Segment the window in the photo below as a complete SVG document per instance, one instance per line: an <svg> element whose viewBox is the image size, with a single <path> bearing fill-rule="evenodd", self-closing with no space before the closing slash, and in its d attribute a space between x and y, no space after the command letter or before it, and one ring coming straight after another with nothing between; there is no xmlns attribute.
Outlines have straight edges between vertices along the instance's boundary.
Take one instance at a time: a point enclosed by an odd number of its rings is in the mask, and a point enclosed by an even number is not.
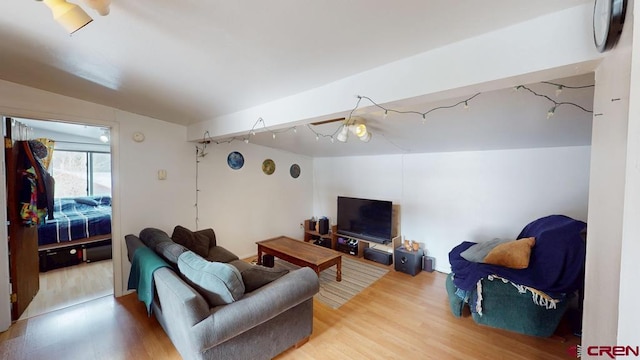
<svg viewBox="0 0 640 360"><path fill-rule="evenodd" d="M55 197L73 197L95 195L110 195L111 191L111 169L110 154L97 152L85 151L71 151L55 150L53 154L51 162L51 173L55 180Z"/></svg>

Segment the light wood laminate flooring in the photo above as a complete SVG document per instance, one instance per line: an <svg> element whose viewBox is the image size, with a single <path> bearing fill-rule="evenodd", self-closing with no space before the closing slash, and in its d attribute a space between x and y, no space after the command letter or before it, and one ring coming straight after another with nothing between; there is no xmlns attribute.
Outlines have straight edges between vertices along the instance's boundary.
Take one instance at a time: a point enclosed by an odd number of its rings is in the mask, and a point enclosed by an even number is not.
<svg viewBox="0 0 640 360"><path fill-rule="evenodd" d="M21 316L20 320L67 307L113 294L113 264L111 259L87 263L41 272L39 276L40 282L40 289L33 300Z"/></svg>
<svg viewBox="0 0 640 360"><path fill-rule="evenodd" d="M390 272L337 310L314 300L314 328L310 341L297 349L290 349L276 359L512 359L571 359L567 351L569 347L578 343L579 339L562 330L556 336L549 338L532 337L478 325L469 317L456 319L450 312L444 284L446 274L421 272L414 277L395 271L389 266ZM18 322L0 336L0 359L57 359L181 359L154 316L148 318L144 305L138 301L134 293L116 299L110 296Z"/></svg>

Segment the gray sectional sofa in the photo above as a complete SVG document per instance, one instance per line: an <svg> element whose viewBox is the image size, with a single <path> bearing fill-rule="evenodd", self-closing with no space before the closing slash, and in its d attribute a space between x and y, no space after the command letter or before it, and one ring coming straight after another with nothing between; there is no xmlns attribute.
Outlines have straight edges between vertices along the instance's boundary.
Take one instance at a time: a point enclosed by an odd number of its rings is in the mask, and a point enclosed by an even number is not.
<svg viewBox="0 0 640 360"><path fill-rule="evenodd" d="M151 310L181 355L185 359L269 359L292 347L304 344L311 334L313 325L313 296L319 291L319 281L314 271L308 268L291 271L285 274L245 262L216 243L215 235L211 229L205 231L208 238L208 247L195 247L196 253L183 245L195 246L188 242L175 243L177 227L171 238L161 230L149 228L143 230L139 236L129 235L125 237L129 259L132 263L141 261L134 256L138 249L148 247L169 265L156 269L152 274L155 290ZM196 284L203 278L193 277L188 271L199 271L203 269L205 278L213 278L217 285L222 284L222 295L213 297ZM225 268L226 281L218 279L217 272L220 267ZM202 231L189 234L191 239L202 237ZM147 254L151 251L139 251Z"/></svg>

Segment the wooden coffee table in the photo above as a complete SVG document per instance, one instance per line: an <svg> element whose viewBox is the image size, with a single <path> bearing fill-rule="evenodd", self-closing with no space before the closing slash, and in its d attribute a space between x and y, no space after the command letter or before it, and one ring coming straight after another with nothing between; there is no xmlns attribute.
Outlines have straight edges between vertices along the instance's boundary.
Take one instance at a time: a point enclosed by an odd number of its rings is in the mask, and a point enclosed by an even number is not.
<svg viewBox="0 0 640 360"><path fill-rule="evenodd" d="M320 272L335 265L337 266L336 281L341 282L341 253L302 241L294 239L284 236L274 238L257 242L258 248L258 264L262 264L262 253L272 255L290 263L300 266L309 267L313 269L319 276Z"/></svg>

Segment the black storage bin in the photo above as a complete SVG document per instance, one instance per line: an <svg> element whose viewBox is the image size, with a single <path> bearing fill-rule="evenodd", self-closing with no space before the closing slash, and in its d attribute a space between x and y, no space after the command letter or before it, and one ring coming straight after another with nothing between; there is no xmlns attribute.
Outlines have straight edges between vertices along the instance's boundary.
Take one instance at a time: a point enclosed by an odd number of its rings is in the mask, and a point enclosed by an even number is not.
<svg viewBox="0 0 640 360"><path fill-rule="evenodd" d="M110 259L112 258L112 249L111 238L106 240L100 241L83 245L84 251L83 260L88 263L98 261Z"/></svg>
<svg viewBox="0 0 640 360"><path fill-rule="evenodd" d="M50 270L79 264L83 258L83 249L79 246L72 246L70 247L66 247L39 251L39 267L41 273Z"/></svg>

